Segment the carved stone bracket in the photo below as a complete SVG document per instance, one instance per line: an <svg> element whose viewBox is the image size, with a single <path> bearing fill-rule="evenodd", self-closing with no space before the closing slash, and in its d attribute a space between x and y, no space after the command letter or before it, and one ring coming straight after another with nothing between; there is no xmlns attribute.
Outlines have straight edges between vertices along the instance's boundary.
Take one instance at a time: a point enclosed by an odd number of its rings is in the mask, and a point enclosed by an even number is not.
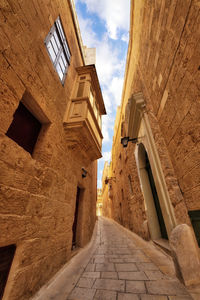
<svg viewBox="0 0 200 300"><path fill-rule="evenodd" d="M125 112L125 125L124 123L125 131L125 136L127 136L130 138L137 138L142 118L145 108L145 103L142 92L135 94L134 93L128 101Z"/></svg>

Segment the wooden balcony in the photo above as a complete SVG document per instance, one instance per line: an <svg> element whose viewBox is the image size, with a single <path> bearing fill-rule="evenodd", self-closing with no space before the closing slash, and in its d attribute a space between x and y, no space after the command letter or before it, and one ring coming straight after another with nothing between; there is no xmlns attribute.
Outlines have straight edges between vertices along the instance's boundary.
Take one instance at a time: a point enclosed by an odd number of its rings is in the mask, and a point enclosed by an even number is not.
<svg viewBox="0 0 200 300"><path fill-rule="evenodd" d="M102 157L101 153L102 141L103 138L101 130L101 116L106 113L96 70L94 65L89 66L85 66L77 68L77 80L75 86L74 85L73 97L68 104L64 119L63 125L65 130L67 142L73 146L77 146L92 160Z"/></svg>

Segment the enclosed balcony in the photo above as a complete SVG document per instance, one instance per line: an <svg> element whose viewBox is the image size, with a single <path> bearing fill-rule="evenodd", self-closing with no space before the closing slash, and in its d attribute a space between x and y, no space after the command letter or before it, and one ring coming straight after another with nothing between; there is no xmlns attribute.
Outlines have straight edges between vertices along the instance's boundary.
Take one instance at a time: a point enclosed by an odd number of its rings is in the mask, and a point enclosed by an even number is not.
<svg viewBox="0 0 200 300"><path fill-rule="evenodd" d="M73 96L71 100L68 104L64 119L63 125L65 130L67 140L69 144L73 146L78 145L83 152L92 160L98 159L102 156L101 154L102 140L103 138L101 130L102 126L102 115L106 114L106 112L100 87L95 67L94 65L89 65L76 68L77 74L77 79L73 91Z"/></svg>

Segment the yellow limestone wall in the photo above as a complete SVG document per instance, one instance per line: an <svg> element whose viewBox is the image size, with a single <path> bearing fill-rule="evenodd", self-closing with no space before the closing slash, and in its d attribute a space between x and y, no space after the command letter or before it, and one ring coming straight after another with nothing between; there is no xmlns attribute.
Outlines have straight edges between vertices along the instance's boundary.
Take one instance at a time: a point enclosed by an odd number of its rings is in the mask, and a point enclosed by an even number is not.
<svg viewBox="0 0 200 300"><path fill-rule="evenodd" d="M6 300L15 299L30 299L33 294L71 257L72 227L74 216L77 186L84 190L81 202L79 243L82 247L90 240L96 219L96 200L97 164L81 154L80 149L70 148L66 142L63 126L63 117L69 100L72 94L72 88L76 79L76 72L75 67L84 65L68 1L64 0L44 1L20 1L10 0L0 2L0 64L1 68L0 77L0 233L0 247L16 244L16 251L4 295ZM5 135L12 121L14 113L25 92L49 119L48 127L44 125L32 156L12 140ZM44 41L56 19L60 15L72 56L64 85L62 85L49 57ZM86 179L81 177L81 170L83 166L88 172Z"/></svg>
<svg viewBox="0 0 200 300"><path fill-rule="evenodd" d="M112 204L113 218L145 238L149 238L149 232L145 224L147 219L143 195L141 190L135 158L135 145L130 143L126 149L120 144L121 134L121 124L125 117L125 107L130 96L135 93L142 92L146 105L146 112L161 165L176 224L184 223L191 225L187 211L200 209L200 157L199 153L200 147L199 131L200 127L199 76L199 60L200 56L198 44L200 25L199 13L200 7L198 1L184 0L177 0L171 1L163 0L161 1L131 1L131 13L130 36L123 93L119 120L116 124L115 134L113 138L112 159L112 172L117 181L113 183L114 191L114 200Z"/></svg>

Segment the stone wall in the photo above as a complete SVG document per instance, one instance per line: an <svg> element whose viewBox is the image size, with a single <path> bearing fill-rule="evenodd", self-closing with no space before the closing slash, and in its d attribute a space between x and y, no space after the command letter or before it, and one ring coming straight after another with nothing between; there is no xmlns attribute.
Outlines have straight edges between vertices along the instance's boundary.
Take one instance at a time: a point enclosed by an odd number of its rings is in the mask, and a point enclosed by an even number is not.
<svg viewBox="0 0 200 300"><path fill-rule="evenodd" d="M0 229L0 248L14 243L17 247L4 295L4 299L28 299L71 257L72 233L72 227L74 216L77 186L84 190L81 206L81 246L85 245L90 239L96 219L96 179L97 168L96 161L92 162L78 150L68 147L63 128L63 118L67 104L72 94L72 89L76 76L75 67L82 66L83 62L68 0L42 1L21 1L7 0L0 3L0 64L1 68L0 77ZM32 156L12 140L5 135L12 121L14 113L23 97L26 97L26 101L37 105L49 121L48 125L44 123ZM49 57L44 41L59 14L60 15L72 56L65 83L62 85ZM88 172L88 176L83 179L80 172L83 166Z"/></svg>
<svg viewBox="0 0 200 300"><path fill-rule="evenodd" d="M130 38L120 116L113 144L112 155L113 173L116 177L115 193L114 220L119 221L122 212L122 224L144 237L148 238L148 229L145 225L146 216L143 197L140 186L134 152L136 146L130 143L125 150L120 144L121 132L121 125L125 115L125 107L130 96L135 93L142 92L146 103L146 111L158 153L167 188L174 212L177 224L185 223L191 225L187 210L195 210L200 209L199 195L200 191L200 160L199 149L200 145L199 126L200 122L199 81L200 72L199 65L200 52L198 47L200 26L199 1L164 0L160 1L150 1L140 2L132 0ZM122 207L120 211L120 202Z"/></svg>

